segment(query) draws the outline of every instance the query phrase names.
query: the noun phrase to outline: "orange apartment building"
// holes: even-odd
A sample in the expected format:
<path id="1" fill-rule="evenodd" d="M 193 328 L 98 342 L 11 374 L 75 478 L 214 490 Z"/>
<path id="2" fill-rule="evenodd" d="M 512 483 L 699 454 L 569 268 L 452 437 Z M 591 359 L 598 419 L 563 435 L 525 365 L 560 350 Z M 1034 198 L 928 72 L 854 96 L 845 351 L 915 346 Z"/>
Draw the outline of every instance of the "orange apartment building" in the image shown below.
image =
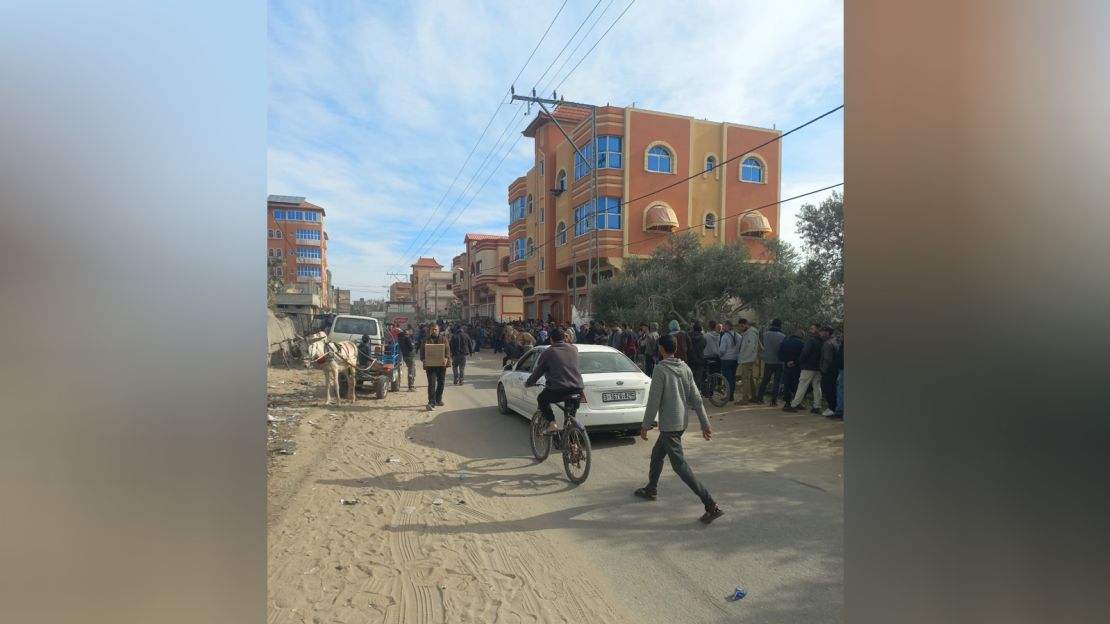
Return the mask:
<path id="1" fill-rule="evenodd" d="M 509 236 L 504 236 L 467 233 L 464 238 L 465 252 L 452 259 L 452 292 L 462 302 L 464 319 L 487 318 L 498 320 L 523 320 L 522 293 L 509 280 L 508 274 L 509 262 Z"/>
<path id="2" fill-rule="evenodd" d="M 447 313 L 448 305 L 455 298 L 451 288 L 452 277 L 450 272 L 443 270 L 443 266 L 437 262 L 434 258 L 420 257 L 417 262 L 411 265 L 412 272 L 410 278 L 411 290 L 415 309 L 423 314 L 441 316 Z"/>
<path id="3" fill-rule="evenodd" d="M 306 197 L 271 195 L 267 199 L 268 259 L 284 259 L 284 265 L 269 267 L 271 274 L 282 278 L 286 285 L 286 291 L 319 295 L 321 308 L 328 309 L 332 307 L 328 297 L 329 290 L 327 262 L 327 236 L 323 224 L 325 209 L 306 201 Z"/>
<path id="4" fill-rule="evenodd" d="M 551 112 L 589 161 L 580 159 L 548 114 L 540 113 L 522 133 L 534 140 L 535 166 L 508 186 L 510 212 L 508 280 L 523 292 L 524 318 L 570 320 L 572 303 L 581 315 L 587 312 L 587 288 L 618 273 L 628 257 L 647 256 L 674 231 L 691 227 L 705 245 L 743 240 L 755 260 L 768 258 L 762 239 L 779 229 L 778 205 L 741 215 L 745 211 L 780 200 L 781 140 L 749 153 L 750 149 L 780 135 L 780 131 L 631 108 L 606 106 L 596 108 L 597 145 L 591 146 L 591 121 L 587 109 L 558 106 Z M 597 211 L 591 211 L 591 161 L 597 161 Z M 661 188 L 700 172 L 693 180 L 656 193 Z M 724 161 L 739 154 L 743 156 L 721 166 Z M 591 254 L 597 264 L 590 273 Z"/>

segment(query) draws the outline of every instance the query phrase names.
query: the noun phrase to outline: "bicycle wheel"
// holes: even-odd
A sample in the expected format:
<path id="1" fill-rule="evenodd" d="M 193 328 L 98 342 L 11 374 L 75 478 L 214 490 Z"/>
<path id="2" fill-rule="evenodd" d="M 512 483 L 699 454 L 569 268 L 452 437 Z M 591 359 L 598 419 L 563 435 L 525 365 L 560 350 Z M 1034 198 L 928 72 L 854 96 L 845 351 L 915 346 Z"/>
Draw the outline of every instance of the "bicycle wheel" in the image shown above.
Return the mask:
<path id="1" fill-rule="evenodd" d="M 591 464 L 591 445 L 587 432 L 580 427 L 572 427 L 565 432 L 565 444 L 563 450 L 563 461 L 565 470 L 569 480 L 577 485 L 583 483 L 589 475 Z"/>
<path id="2" fill-rule="evenodd" d="M 530 443 L 532 451 L 537 461 L 541 462 L 545 460 L 549 455 L 551 447 L 551 438 L 542 434 L 548 428 L 541 412 L 537 410 L 530 422 Z"/>
<path id="3" fill-rule="evenodd" d="M 715 373 L 710 376 L 708 381 L 710 394 L 710 402 L 717 407 L 722 407 L 728 402 L 728 384 L 726 378 L 721 373 Z"/>

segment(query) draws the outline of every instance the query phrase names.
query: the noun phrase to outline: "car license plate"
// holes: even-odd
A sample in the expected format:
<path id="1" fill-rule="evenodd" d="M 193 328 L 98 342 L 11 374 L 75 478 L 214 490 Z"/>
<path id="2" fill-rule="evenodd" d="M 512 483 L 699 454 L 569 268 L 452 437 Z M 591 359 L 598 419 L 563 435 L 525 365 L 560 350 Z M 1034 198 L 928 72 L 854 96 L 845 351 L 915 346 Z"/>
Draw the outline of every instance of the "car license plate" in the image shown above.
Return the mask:
<path id="1" fill-rule="evenodd" d="M 636 391 L 619 391 L 617 392 L 606 392 L 602 393 L 602 398 L 603 402 L 632 401 L 636 400 Z"/>

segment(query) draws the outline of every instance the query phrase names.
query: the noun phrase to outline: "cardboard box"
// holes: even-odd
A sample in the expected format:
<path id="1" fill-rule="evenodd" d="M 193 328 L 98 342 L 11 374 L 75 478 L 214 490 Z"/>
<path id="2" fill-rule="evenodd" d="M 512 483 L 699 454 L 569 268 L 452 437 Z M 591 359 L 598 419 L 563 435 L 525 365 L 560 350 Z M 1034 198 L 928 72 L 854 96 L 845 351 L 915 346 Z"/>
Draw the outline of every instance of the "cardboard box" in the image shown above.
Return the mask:
<path id="1" fill-rule="evenodd" d="M 446 350 L 447 345 L 443 344 L 437 344 L 427 343 L 424 347 L 425 351 L 424 368 L 428 368 L 443 367 L 442 361 L 447 357 Z"/>

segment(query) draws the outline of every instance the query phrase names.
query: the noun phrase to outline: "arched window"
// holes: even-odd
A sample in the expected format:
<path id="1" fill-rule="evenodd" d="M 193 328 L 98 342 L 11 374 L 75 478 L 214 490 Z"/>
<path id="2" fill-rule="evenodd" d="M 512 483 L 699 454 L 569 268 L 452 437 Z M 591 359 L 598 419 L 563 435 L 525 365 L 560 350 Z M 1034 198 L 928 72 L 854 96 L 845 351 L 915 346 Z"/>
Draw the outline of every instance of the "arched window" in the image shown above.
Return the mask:
<path id="1" fill-rule="evenodd" d="M 527 240 L 527 256 L 535 256 L 535 244 L 533 239 L 530 236 Z"/>
<path id="2" fill-rule="evenodd" d="M 764 183 L 764 167 L 761 161 L 753 156 L 744 160 L 741 167 L 741 180 L 745 182 L 760 183 Z"/>
<path id="3" fill-rule="evenodd" d="M 566 244 L 567 240 L 567 227 L 565 222 L 560 222 L 557 227 L 557 245 L 561 246 Z"/>
<path id="4" fill-rule="evenodd" d="M 527 199 L 527 213 L 532 215 L 534 208 L 534 202 L 532 194 L 528 194 Z"/>
<path id="5" fill-rule="evenodd" d="M 648 150 L 647 157 L 647 170 L 652 172 L 673 173 L 673 157 L 670 151 L 664 147 L 657 145 Z"/>
<path id="6" fill-rule="evenodd" d="M 556 188 L 560 191 L 565 191 L 567 187 L 566 177 L 567 177 L 565 170 L 560 170 L 557 175 Z"/>
<path id="7" fill-rule="evenodd" d="M 277 239 L 281 239 L 283 238 L 283 234 L 282 230 L 278 229 L 279 230 L 275 230 L 275 238 Z"/>
<path id="8" fill-rule="evenodd" d="M 706 166 L 705 168 L 706 172 L 710 172 L 714 171 L 717 165 L 716 158 L 711 155 L 706 158 Z"/>
<path id="9" fill-rule="evenodd" d="M 716 218 L 714 214 L 710 212 L 705 214 L 704 227 L 707 230 L 715 230 L 716 226 Z"/>

